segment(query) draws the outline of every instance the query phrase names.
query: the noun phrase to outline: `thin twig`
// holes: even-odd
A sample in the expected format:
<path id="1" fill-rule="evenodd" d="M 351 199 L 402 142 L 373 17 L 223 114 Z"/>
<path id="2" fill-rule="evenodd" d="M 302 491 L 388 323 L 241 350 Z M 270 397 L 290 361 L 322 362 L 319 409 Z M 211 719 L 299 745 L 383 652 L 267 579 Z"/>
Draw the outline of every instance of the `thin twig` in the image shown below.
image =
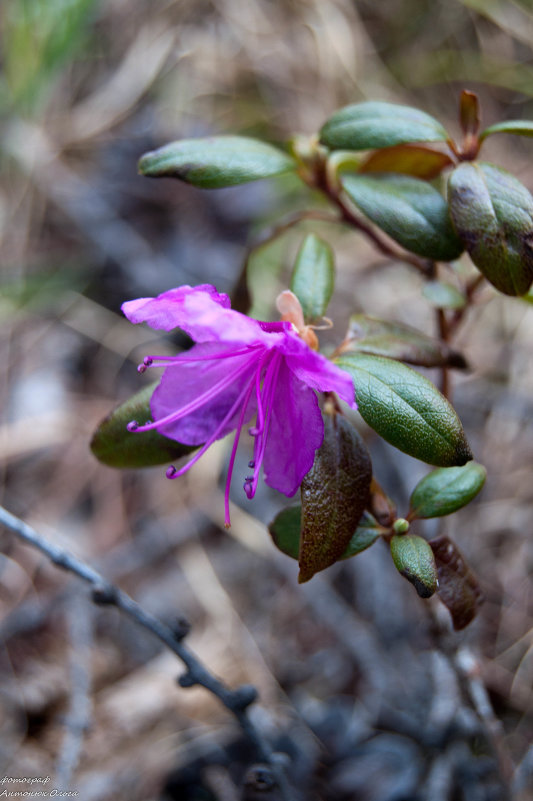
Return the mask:
<path id="1" fill-rule="evenodd" d="M 301 174 L 302 178 L 313 188 L 323 192 L 341 212 L 341 221 L 345 222 L 365 235 L 381 253 L 389 258 L 409 264 L 427 277 L 433 272 L 433 262 L 422 259 L 412 253 L 394 248 L 360 215 L 336 178 L 330 174 L 326 162 L 316 165 L 312 174 L 306 179 L 305 173 Z"/>
<path id="2" fill-rule="evenodd" d="M 504 730 L 502 722 L 496 717 L 486 688 L 482 680 L 480 667 L 474 655 L 467 647 L 462 647 L 455 655 L 455 664 L 466 685 L 467 691 L 478 716 L 484 725 L 485 730 L 492 745 L 498 761 L 501 777 L 505 784 L 505 788 L 510 800 L 511 796 L 510 785 L 513 777 L 514 767 L 504 741 Z"/>
<path id="3" fill-rule="evenodd" d="M 477 291 L 485 282 L 484 274 L 480 273 L 465 285 L 464 290 L 466 301 L 465 305 L 461 308 L 455 311 L 449 322 L 449 336 L 456 331 L 463 319 L 467 310 L 472 306 Z"/>
<path id="4" fill-rule="evenodd" d="M 463 320 L 467 311 L 471 308 L 476 293 L 478 289 L 484 282 L 484 275 L 480 273 L 464 286 L 465 303 L 463 307 L 457 310 L 451 315 L 447 315 L 444 309 L 436 309 L 437 324 L 440 338 L 444 343 L 449 344 L 453 339 L 459 326 Z M 444 366 L 441 369 L 441 392 L 446 398 L 451 399 L 450 375 L 448 367 Z"/>
<path id="5" fill-rule="evenodd" d="M 250 719 L 247 709 L 257 698 L 257 690 L 252 686 L 246 684 L 232 691 L 205 667 L 191 650 L 184 645 L 183 639 L 188 630 L 187 626 L 178 626 L 175 631 L 146 611 L 134 600 L 91 567 L 63 549 L 50 542 L 23 521 L 0 506 L 0 523 L 29 545 L 44 554 L 54 565 L 73 574 L 91 586 L 93 601 L 101 605 L 113 605 L 130 617 L 133 621 L 151 633 L 179 657 L 186 667 L 186 672 L 178 679 L 181 687 L 200 685 L 215 695 L 237 720 L 246 736 L 254 746 L 259 759 L 270 766 L 276 778 L 284 801 L 292 801 L 293 797 L 286 778 L 269 744 Z"/>
<path id="6" fill-rule="evenodd" d="M 352 209 L 350 203 L 344 198 L 342 193 L 338 193 L 327 190 L 328 195 L 341 211 L 343 220 L 364 234 L 375 246 L 381 253 L 389 258 L 406 263 L 412 266 L 427 277 L 431 268 L 426 260 L 422 259 L 406 251 L 401 251 L 393 247 L 382 237 L 361 217 Z"/>
<path id="7" fill-rule="evenodd" d="M 70 665 L 71 684 L 70 689 L 70 706 L 65 723 L 65 731 L 56 769 L 56 785 L 65 787 L 69 786 L 79 761 L 83 740 L 91 722 L 90 679 L 91 646 L 92 640 L 92 610 L 78 594 L 68 601 L 67 620 L 71 650 Z"/>
<path id="8" fill-rule="evenodd" d="M 441 308 L 436 308 L 436 315 L 440 340 L 448 345 L 450 338 L 450 329 L 445 310 Z M 449 371 L 446 365 L 443 365 L 441 369 L 441 382 L 440 389 L 443 395 L 449 400 L 451 391 L 449 376 Z"/>

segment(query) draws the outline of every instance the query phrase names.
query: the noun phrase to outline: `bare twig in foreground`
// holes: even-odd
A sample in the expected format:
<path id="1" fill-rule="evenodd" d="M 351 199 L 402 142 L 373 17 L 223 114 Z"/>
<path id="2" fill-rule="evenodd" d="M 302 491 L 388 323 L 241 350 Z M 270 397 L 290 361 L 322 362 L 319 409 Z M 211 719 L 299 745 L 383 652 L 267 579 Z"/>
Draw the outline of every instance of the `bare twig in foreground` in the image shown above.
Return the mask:
<path id="1" fill-rule="evenodd" d="M 186 667 L 186 671 L 178 680 L 181 687 L 202 686 L 215 695 L 237 720 L 246 736 L 255 748 L 258 758 L 269 765 L 277 781 L 284 801 L 291 801 L 292 794 L 280 764 L 269 744 L 250 719 L 247 709 L 257 698 L 257 690 L 251 685 L 244 685 L 234 690 L 230 689 L 210 672 L 183 642 L 188 630 L 188 625 L 180 621 L 174 630 L 146 611 L 131 597 L 114 585 L 106 581 L 104 577 L 90 566 L 81 561 L 65 550 L 51 543 L 27 524 L 0 506 L 0 522 L 22 540 L 45 555 L 53 564 L 75 575 L 90 585 L 94 602 L 101 605 L 113 605 L 130 617 L 133 621 L 150 632 L 179 657 Z"/>

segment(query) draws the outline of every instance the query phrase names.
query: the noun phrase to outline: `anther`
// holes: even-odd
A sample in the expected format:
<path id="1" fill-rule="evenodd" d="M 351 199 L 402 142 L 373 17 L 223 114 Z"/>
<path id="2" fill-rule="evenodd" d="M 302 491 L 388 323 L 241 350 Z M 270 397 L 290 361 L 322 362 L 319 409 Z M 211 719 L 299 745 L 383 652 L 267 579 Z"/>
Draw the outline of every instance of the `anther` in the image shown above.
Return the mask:
<path id="1" fill-rule="evenodd" d="M 250 460 L 248 463 L 248 466 L 250 469 L 254 469 L 255 467 L 255 462 L 254 460 Z"/>
<path id="2" fill-rule="evenodd" d="M 142 374 L 146 371 L 147 367 L 145 364 L 139 364 L 137 368 L 138 373 Z"/>
<path id="3" fill-rule="evenodd" d="M 153 362 L 153 361 L 152 357 L 148 356 L 145 356 L 143 360 L 143 364 L 147 367 L 151 366 Z"/>
<path id="4" fill-rule="evenodd" d="M 126 427 L 129 432 L 133 432 L 137 430 L 139 426 L 138 422 L 134 420 L 133 420 L 128 423 Z"/>
<path id="5" fill-rule="evenodd" d="M 175 467 L 176 466 L 170 465 L 166 471 L 166 477 L 169 479 L 173 479 L 177 471 Z"/>
<path id="6" fill-rule="evenodd" d="M 253 484 L 253 477 L 247 477 L 243 484 L 243 488 L 246 495 L 248 499 L 252 499 L 254 495 Z"/>

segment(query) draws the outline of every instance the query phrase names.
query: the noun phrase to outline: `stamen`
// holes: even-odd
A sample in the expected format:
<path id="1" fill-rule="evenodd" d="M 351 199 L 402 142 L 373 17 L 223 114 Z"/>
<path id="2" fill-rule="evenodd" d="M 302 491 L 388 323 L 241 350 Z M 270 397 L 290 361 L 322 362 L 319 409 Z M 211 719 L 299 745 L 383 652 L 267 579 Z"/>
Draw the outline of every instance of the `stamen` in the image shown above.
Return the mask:
<path id="1" fill-rule="evenodd" d="M 231 524 L 230 522 L 229 503 L 229 495 L 234 464 L 239 440 L 244 420 L 246 410 L 255 382 L 253 379 L 249 385 L 242 405 L 242 409 L 236 429 L 236 432 L 230 458 L 226 483 L 224 499 L 225 505 L 225 527 L 229 528 Z M 262 371 L 262 364 L 264 360 L 264 355 L 260 361 L 257 369 Z"/>
<path id="2" fill-rule="evenodd" d="M 263 430 L 264 424 L 264 411 L 261 402 L 261 386 L 262 370 L 256 372 L 256 388 L 257 410 L 256 427 L 250 432 L 251 436 L 256 436 Z M 267 364 L 267 376 L 268 374 L 268 362 Z"/>
<path id="3" fill-rule="evenodd" d="M 252 487 L 253 477 L 248 477 L 244 480 L 243 487 L 244 491 L 247 497 L 250 501 L 253 497 L 253 489 Z"/>
<path id="4" fill-rule="evenodd" d="M 251 494 L 247 497 L 254 497 L 256 491 L 267 442 L 267 436 L 272 410 L 278 375 L 281 363 L 281 354 L 275 353 L 269 366 L 264 380 L 262 396 L 260 400 L 264 421 L 264 425 L 260 434 L 256 437 L 254 449 L 254 459 L 255 465 Z"/>
<path id="5" fill-rule="evenodd" d="M 137 368 L 138 372 L 142 374 L 142 373 L 146 372 L 147 368 L 151 366 L 153 361 L 153 358 L 149 356 L 145 356 L 143 360 L 143 363 L 138 366 Z"/>
<path id="6" fill-rule="evenodd" d="M 251 390 L 253 387 L 253 380 L 247 385 L 245 386 L 226 415 L 220 423 L 217 428 L 200 449 L 184 466 L 177 470 L 172 466 L 166 472 L 167 478 L 177 478 L 189 470 L 200 458 L 220 435 L 221 432 L 242 403 L 243 411 L 241 414 L 240 423 L 242 427 L 242 419 L 249 401 Z M 225 526 L 229 527 L 230 523 L 229 516 L 229 503 L 226 503 L 225 512 Z M 229 495 L 228 485 L 231 480 L 231 473 L 228 473 L 226 489 Z"/>
<path id="7" fill-rule="evenodd" d="M 248 345 L 238 350 L 230 350 L 211 354 L 197 355 L 191 357 L 187 356 L 188 351 L 173 356 L 157 355 L 148 356 L 144 358 L 143 362 L 146 367 L 157 367 L 172 366 L 181 363 L 192 363 L 204 361 L 212 361 L 225 358 L 237 357 L 248 354 L 260 348 L 264 348 L 264 345 Z"/>
<path id="8" fill-rule="evenodd" d="M 239 368 L 228 374 L 208 390 L 200 395 L 194 400 L 177 411 L 163 417 L 154 422 L 147 423 L 141 426 L 138 425 L 136 421 L 132 421 L 136 427 L 132 428 L 127 427 L 129 431 L 146 431 L 154 429 L 158 430 L 162 427 L 174 422 L 204 406 L 207 402 L 214 398 L 230 385 L 243 373 L 250 369 L 252 360 L 248 360 L 243 364 Z"/>

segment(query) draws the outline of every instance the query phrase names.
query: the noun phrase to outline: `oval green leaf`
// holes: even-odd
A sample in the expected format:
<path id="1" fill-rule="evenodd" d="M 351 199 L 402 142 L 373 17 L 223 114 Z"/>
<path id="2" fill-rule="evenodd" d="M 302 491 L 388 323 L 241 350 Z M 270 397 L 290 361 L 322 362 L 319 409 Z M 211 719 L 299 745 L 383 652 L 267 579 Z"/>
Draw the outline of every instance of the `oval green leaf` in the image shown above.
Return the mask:
<path id="1" fill-rule="evenodd" d="M 384 173 L 397 173 L 406 174 L 426 180 L 431 180 L 435 178 L 446 168 L 453 164 L 452 159 L 445 153 L 422 146 L 406 144 L 377 150 L 370 154 L 366 160 L 360 165 L 358 172 L 363 173 L 375 172 Z"/>
<path id="2" fill-rule="evenodd" d="M 290 557 L 297 560 L 299 556 L 301 529 L 302 513 L 301 505 L 284 508 L 269 525 L 269 532 L 277 548 Z M 340 559 L 350 558 L 367 549 L 377 540 L 383 530 L 369 512 L 365 511 L 362 516 L 357 527 Z"/>
<path id="3" fill-rule="evenodd" d="M 480 491 L 484 484 L 486 477 L 486 469 L 481 465 L 473 461 L 461 467 L 441 468 L 435 470 L 423 478 L 414 489 L 410 501 L 410 518 L 430 518 L 443 516 L 451 514 L 469 503 Z"/>
<path id="4" fill-rule="evenodd" d="M 533 121 L 510 120 L 508 121 L 503 121 L 492 125 L 483 130 L 480 136 L 480 141 L 491 135 L 499 133 L 505 133 L 529 137 L 533 137 Z"/>
<path id="5" fill-rule="evenodd" d="M 282 509 L 268 526 L 269 532 L 276 547 L 283 553 L 296 560 L 298 559 L 300 543 L 302 511 L 300 504 Z"/>
<path id="6" fill-rule="evenodd" d="M 348 330 L 341 352 L 357 351 L 382 356 L 425 367 L 451 367 L 462 369 L 468 367 L 465 358 L 446 344 L 430 337 L 408 326 L 362 314 L 353 314 L 350 319 Z"/>
<path id="7" fill-rule="evenodd" d="M 200 188 L 223 188 L 273 176 L 296 169 L 296 162 L 284 152 L 269 144 L 248 137 L 234 136 L 220 136 L 177 141 L 141 156 L 138 167 L 140 173 L 149 177 L 175 177 Z"/>
<path id="8" fill-rule="evenodd" d="M 466 298 L 455 286 L 441 281 L 430 281 L 424 285 L 422 292 L 423 296 L 436 308 L 457 310 L 464 307 L 466 303 Z"/>
<path id="9" fill-rule="evenodd" d="M 533 280 L 533 198 L 527 189 L 513 176 L 500 168 L 484 163 L 465 162 L 451 173 L 448 185 L 448 193 L 452 220 L 473 262 L 483 274 L 500 292 L 514 296 L 525 294 Z"/>
<path id="10" fill-rule="evenodd" d="M 438 586 L 438 580 L 437 569 L 432 549 L 427 541 L 417 535 L 393 535 L 390 544 L 391 554 L 394 564 L 401 575 L 413 584 L 419 596 L 423 598 L 429 598 L 434 594 Z"/>
<path id="11" fill-rule="evenodd" d="M 459 630 L 463 629 L 474 619 L 480 606 L 483 602 L 483 597 L 477 579 L 454 542 L 445 536 L 441 536 L 429 542 L 433 552 L 437 568 L 439 582 L 438 593 L 439 598 L 448 609 L 452 617 L 454 629 Z"/>
<path id="12" fill-rule="evenodd" d="M 303 241 L 297 255 L 291 279 L 290 289 L 298 297 L 307 323 L 316 320 L 324 315 L 332 295 L 334 284 L 334 254 L 329 244 L 315 234 L 308 234 Z"/>
<path id="13" fill-rule="evenodd" d="M 93 453 L 100 462 L 115 468 L 139 468 L 155 466 L 171 462 L 196 450 L 196 446 L 185 445 L 161 435 L 156 430 L 145 432 L 129 432 L 126 424 L 135 419 L 140 425 L 151 419 L 150 400 L 154 390 L 158 386 L 157 382 L 144 388 L 114 410 L 100 423 L 92 438 L 90 446 Z"/>
<path id="14" fill-rule="evenodd" d="M 320 131 L 320 142 L 331 149 L 363 150 L 382 148 L 405 143 L 446 141 L 449 137 L 442 124 L 426 113 L 414 108 L 381 101 L 371 101 L 346 106 L 335 113 L 329 118 Z"/>
<path id="15" fill-rule="evenodd" d="M 346 549 L 340 559 L 350 558 L 362 552 L 376 542 L 380 535 L 381 528 L 376 520 L 369 512 L 365 511 L 360 519 L 355 532 L 350 540 Z"/>
<path id="16" fill-rule="evenodd" d="M 394 360 L 363 353 L 346 353 L 336 359 L 337 365 L 348 372 L 353 378 L 359 411 L 366 423 L 391 444 L 406 453 L 429 464 L 446 467 L 465 464 L 472 456 L 463 428 L 455 411 L 447 400 L 429 380 L 411 368 Z"/>
<path id="17" fill-rule="evenodd" d="M 441 195 L 431 184 L 410 176 L 390 173 L 376 175 L 346 174 L 341 177 L 342 186 L 355 205 L 376 225 L 409 251 L 425 258 L 447 261 L 457 258 L 464 249 L 453 228 L 447 204 Z"/>
<path id="18" fill-rule="evenodd" d="M 301 485 L 302 511 L 302 522 L 299 553 L 299 584 L 308 581 L 316 573 L 330 566 L 343 556 L 368 503 L 372 473 L 370 457 L 362 438 L 349 422 L 341 415 L 324 414 L 324 442 L 316 454 L 312 469 L 305 477 Z"/>

